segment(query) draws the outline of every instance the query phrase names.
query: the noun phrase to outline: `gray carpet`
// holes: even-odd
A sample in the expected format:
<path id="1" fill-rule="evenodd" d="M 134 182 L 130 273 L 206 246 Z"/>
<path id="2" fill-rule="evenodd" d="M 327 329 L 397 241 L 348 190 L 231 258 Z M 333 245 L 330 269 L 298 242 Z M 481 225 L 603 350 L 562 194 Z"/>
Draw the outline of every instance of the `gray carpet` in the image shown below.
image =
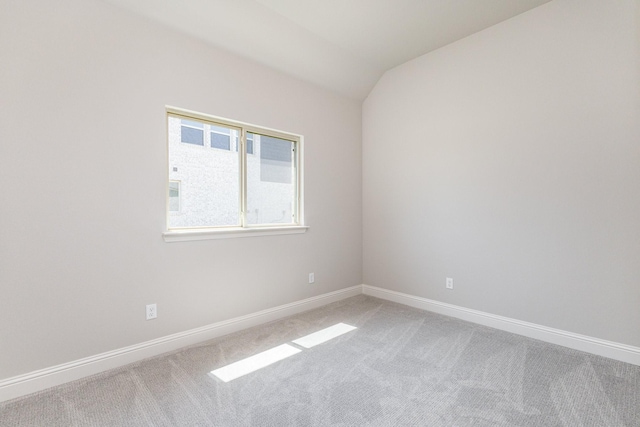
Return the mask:
<path id="1" fill-rule="evenodd" d="M 640 367 L 544 343 L 508 333 L 365 296 L 356 296 L 321 308 L 204 343 L 12 401 L 0 405 L 0 426 L 410 426 L 640 426 Z M 297 354 L 260 370 L 226 383 L 208 373 L 213 370 L 285 343 L 292 345 L 293 340 L 340 322 L 356 326 L 355 330 Z"/>

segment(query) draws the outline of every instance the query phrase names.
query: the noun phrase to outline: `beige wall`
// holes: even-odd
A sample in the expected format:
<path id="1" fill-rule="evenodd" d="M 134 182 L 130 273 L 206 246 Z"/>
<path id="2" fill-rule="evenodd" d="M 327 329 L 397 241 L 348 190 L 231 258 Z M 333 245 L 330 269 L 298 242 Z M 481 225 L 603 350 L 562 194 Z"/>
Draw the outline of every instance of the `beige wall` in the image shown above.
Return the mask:
<path id="1" fill-rule="evenodd" d="M 293 79 L 92 0 L 4 0 L 0 20 L 0 180 L 4 194 L 0 216 L 0 380 L 361 283 L 364 267 L 364 283 L 632 345 L 640 345 L 640 128 L 640 1 L 557 0 L 388 72 L 365 102 L 363 115 L 358 103 Z M 172 105 L 305 135 L 306 234 L 178 243 L 163 243 L 166 166 L 165 105 Z M 158 303 L 159 319 L 144 321 L 144 304 Z M 455 278 L 455 290 L 445 291 L 444 277 Z M 316 272 L 316 285 L 307 285 L 307 272 Z"/>
<path id="2" fill-rule="evenodd" d="M 3 197 L 0 211 L 0 379 L 82 358 L 361 283 L 361 104 L 200 43 L 93 0 L 2 1 L 0 17 L 0 179 Z M 165 104 L 305 135 L 305 213 L 310 230 L 305 234 L 175 243 L 164 243 L 161 234 L 165 228 L 166 133 Z M 159 317 L 153 321 L 144 321 L 144 306 L 157 302 Z M 315 272 L 316 284 L 307 284 L 308 272 Z"/>
<path id="3" fill-rule="evenodd" d="M 363 165 L 364 283 L 620 343 L 640 346 L 640 57 L 636 0 L 556 0 L 387 72 L 363 105 Z M 454 277 L 454 291 L 445 290 L 445 277 Z"/>

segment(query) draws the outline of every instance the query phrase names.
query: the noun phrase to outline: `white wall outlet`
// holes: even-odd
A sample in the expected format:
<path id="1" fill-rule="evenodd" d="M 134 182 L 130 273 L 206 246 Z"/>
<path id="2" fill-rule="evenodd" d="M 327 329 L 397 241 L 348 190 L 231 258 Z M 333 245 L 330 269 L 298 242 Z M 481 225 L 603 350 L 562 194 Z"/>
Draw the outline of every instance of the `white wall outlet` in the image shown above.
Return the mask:
<path id="1" fill-rule="evenodd" d="M 157 318 L 157 305 L 155 304 L 149 304 L 147 305 L 146 306 L 146 320 L 149 320 Z"/>
<path id="2" fill-rule="evenodd" d="M 453 279 L 451 278 L 446 278 L 446 288 L 449 289 L 453 289 Z"/>
<path id="3" fill-rule="evenodd" d="M 309 273 L 309 278 L 308 282 L 309 284 L 313 284 L 315 282 L 315 278 L 314 273 Z"/>

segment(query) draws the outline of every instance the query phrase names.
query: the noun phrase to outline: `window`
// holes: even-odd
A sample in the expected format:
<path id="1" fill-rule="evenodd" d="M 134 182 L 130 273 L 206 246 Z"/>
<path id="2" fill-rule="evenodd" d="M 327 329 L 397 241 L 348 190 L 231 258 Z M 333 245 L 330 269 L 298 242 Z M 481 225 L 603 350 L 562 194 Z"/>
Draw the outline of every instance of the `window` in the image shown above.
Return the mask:
<path id="1" fill-rule="evenodd" d="M 254 154 L 253 149 L 253 136 L 251 133 L 247 133 L 246 138 L 246 148 L 247 154 Z M 237 145 L 236 150 L 236 152 L 239 148 L 239 145 Z"/>
<path id="2" fill-rule="evenodd" d="M 203 124 L 193 121 L 185 120 L 181 120 L 181 142 L 190 144 L 204 146 L 204 129 Z"/>
<path id="3" fill-rule="evenodd" d="M 168 202 L 167 225 L 168 232 L 217 232 L 232 230 L 246 231 L 285 228 L 302 228 L 301 211 L 300 155 L 301 141 L 300 136 L 168 107 Z"/>
<path id="4" fill-rule="evenodd" d="M 231 134 L 234 133 L 234 139 L 237 140 L 235 132 L 228 128 L 213 125 L 209 125 L 210 131 L 211 147 L 220 149 L 229 150 L 231 149 Z"/>
<path id="5" fill-rule="evenodd" d="M 246 139 L 247 139 L 246 143 L 247 149 L 247 154 L 252 154 L 254 153 L 253 146 L 253 138 L 252 134 L 248 134 Z"/>
<path id="6" fill-rule="evenodd" d="M 172 213 L 176 212 L 180 212 L 180 181 L 169 181 L 169 212 Z"/>

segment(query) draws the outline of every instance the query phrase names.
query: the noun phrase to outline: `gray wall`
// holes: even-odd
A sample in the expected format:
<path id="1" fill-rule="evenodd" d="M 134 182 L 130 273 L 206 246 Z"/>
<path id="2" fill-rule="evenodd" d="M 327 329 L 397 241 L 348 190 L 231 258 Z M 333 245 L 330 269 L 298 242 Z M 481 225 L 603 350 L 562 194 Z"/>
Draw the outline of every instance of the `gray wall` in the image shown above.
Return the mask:
<path id="1" fill-rule="evenodd" d="M 363 105 L 363 165 L 364 283 L 569 331 L 638 346 L 640 340 L 640 38 L 637 0 L 556 0 L 387 72 Z M 445 290 L 445 277 L 454 277 L 455 290 Z"/>
<path id="2" fill-rule="evenodd" d="M 3 197 L 0 212 L 0 379 L 22 374 L 361 283 L 361 104 L 283 75 L 92 0 L 2 1 L 0 19 L 0 178 Z M 167 161 L 165 104 L 305 135 L 305 213 L 310 230 L 305 234 L 175 243 L 164 243 Z M 153 321 L 144 321 L 145 304 L 157 302 L 159 317 Z M 315 272 L 316 284 L 307 284 L 308 272 Z"/>
<path id="3" fill-rule="evenodd" d="M 93 0 L 4 0 L 0 17 L 0 177 L 3 193 L 0 216 L 0 379 L 17 375 L 361 283 L 363 267 L 365 283 L 636 346 L 640 344 L 640 119 L 640 71 L 638 1 L 557 0 L 388 72 L 365 102 L 362 116 L 359 104 L 198 42 Z M 168 104 L 305 135 L 306 234 L 167 244 L 160 238 L 165 225 L 166 133 L 164 106 Z M 159 319 L 144 321 L 144 304 L 158 302 Z M 455 278 L 455 290 L 445 291 L 444 277 Z M 316 272 L 316 285 L 307 285 L 307 272 Z"/>

